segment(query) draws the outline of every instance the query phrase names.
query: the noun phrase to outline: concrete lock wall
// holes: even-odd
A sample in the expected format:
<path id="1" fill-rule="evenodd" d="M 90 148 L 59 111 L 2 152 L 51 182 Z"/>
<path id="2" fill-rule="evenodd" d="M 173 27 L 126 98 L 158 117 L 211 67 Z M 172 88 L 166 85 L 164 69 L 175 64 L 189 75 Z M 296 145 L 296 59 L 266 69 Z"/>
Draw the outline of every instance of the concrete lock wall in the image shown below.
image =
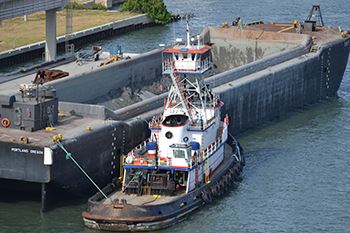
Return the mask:
<path id="1" fill-rule="evenodd" d="M 58 97 L 61 101 L 74 102 L 78 102 L 80 103 L 95 99 L 107 94 L 109 91 L 127 86 L 134 88 L 138 88 L 151 83 L 161 78 L 161 50 L 153 50 L 153 51 L 143 54 L 130 60 L 120 61 L 95 70 L 89 71 L 81 75 L 69 77 L 49 83 L 56 88 Z"/>

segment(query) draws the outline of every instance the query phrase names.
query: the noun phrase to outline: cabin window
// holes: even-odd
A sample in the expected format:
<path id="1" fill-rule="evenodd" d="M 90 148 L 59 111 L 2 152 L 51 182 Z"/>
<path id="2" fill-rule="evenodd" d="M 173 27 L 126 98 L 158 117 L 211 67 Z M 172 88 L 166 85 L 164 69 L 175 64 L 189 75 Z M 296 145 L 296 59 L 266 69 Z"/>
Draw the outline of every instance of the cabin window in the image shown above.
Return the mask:
<path id="1" fill-rule="evenodd" d="M 179 55 L 177 54 L 175 54 L 175 59 L 178 60 L 179 59 Z"/>
<path id="2" fill-rule="evenodd" d="M 186 154 L 185 150 L 182 150 L 177 149 L 173 150 L 174 159 L 175 158 L 186 158 Z"/>
<path id="3" fill-rule="evenodd" d="M 195 59 L 196 54 L 192 54 L 191 58 L 192 56 L 192 61 L 196 60 Z"/>
<path id="4" fill-rule="evenodd" d="M 183 54 L 183 58 L 186 59 L 188 58 L 188 54 L 184 53 L 186 54 Z"/>
<path id="5" fill-rule="evenodd" d="M 167 117 L 166 117 L 164 121 L 163 122 L 164 125 L 170 127 L 182 126 L 185 125 L 188 119 L 188 117 L 184 115 L 172 115 Z"/>

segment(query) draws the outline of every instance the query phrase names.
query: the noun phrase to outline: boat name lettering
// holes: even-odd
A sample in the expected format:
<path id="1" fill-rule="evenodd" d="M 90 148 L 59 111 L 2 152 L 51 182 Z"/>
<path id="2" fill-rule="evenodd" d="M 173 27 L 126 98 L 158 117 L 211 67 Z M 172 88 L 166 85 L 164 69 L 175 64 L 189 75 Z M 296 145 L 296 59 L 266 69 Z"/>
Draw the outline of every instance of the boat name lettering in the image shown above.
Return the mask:
<path id="1" fill-rule="evenodd" d="M 42 155 L 43 153 L 43 151 L 31 149 L 19 148 L 11 148 L 11 152 L 26 153 Z"/>

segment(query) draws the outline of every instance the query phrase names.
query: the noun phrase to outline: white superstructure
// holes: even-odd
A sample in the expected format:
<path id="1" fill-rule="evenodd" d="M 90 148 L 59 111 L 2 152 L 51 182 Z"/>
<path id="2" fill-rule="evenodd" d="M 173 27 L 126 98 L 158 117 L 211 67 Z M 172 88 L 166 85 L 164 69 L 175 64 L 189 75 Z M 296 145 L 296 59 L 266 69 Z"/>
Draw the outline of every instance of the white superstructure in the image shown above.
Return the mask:
<path id="1" fill-rule="evenodd" d="M 123 187 L 125 191 L 132 193 L 160 193 L 165 194 L 180 191 L 189 192 L 209 181 L 212 174 L 224 159 L 224 145 L 228 136 L 228 116 L 221 122 L 220 111 L 223 105 L 218 96 L 212 92 L 209 86 L 205 85 L 200 75 L 191 75 L 192 71 L 184 75 L 183 64 L 174 59 L 167 59 L 162 62 L 169 64 L 170 72 L 163 69 L 165 75 L 170 74 L 172 85 L 167 98 L 164 101 L 164 113 L 160 116 L 154 117 L 150 123 L 151 137 L 129 153 L 125 160 Z M 176 57 L 177 51 L 187 50 L 189 57 L 196 57 L 204 48 L 210 55 L 210 47 L 205 45 L 192 46 L 189 41 L 183 47 L 176 45 L 176 50 L 166 49 L 165 53 L 172 51 L 172 57 Z M 209 54 L 207 63 L 210 70 L 211 63 Z M 200 69 L 199 73 L 206 72 Z M 195 60 L 192 61 L 197 64 Z"/>

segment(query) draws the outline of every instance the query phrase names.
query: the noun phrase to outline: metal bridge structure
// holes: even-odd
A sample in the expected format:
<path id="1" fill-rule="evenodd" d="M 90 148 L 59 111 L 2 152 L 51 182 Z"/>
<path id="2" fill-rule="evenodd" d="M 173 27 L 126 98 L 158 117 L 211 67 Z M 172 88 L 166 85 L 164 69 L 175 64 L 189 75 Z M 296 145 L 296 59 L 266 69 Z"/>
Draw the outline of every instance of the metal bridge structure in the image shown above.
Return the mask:
<path id="1" fill-rule="evenodd" d="M 45 61 L 48 62 L 55 61 L 56 59 L 57 48 L 56 47 L 56 11 L 60 10 L 67 4 L 69 0 L 0 0 L 0 22 L 3 20 L 26 15 L 41 11 L 45 11 L 46 19 L 46 36 L 45 57 Z M 27 32 L 30 33 L 30 31 Z"/>

